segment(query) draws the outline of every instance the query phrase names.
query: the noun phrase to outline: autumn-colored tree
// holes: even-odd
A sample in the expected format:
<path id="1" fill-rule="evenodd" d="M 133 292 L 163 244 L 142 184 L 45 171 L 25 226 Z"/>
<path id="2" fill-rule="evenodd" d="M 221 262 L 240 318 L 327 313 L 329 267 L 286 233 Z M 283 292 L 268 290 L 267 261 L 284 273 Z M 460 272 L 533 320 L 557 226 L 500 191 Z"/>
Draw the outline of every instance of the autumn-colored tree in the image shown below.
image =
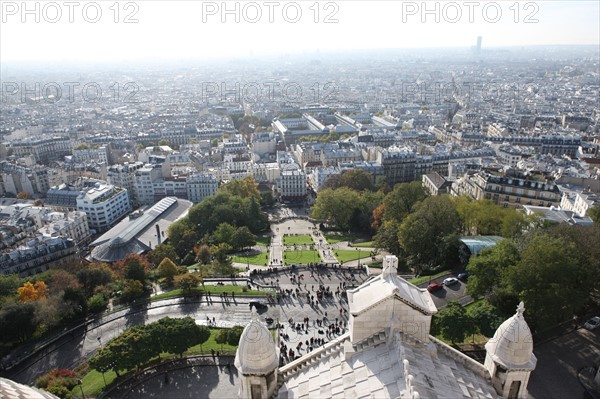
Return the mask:
<path id="1" fill-rule="evenodd" d="M 50 274 L 50 278 L 48 281 L 48 287 L 50 295 L 56 295 L 69 288 L 73 289 L 77 289 L 81 287 L 76 277 L 72 274 L 64 270 L 60 269 L 53 269 Z"/>
<path id="2" fill-rule="evenodd" d="M 197 255 L 196 257 L 196 261 L 201 263 L 202 264 L 206 264 L 210 263 L 212 256 L 211 248 L 204 244 L 197 247 L 196 246 L 196 251 L 195 251 Z"/>
<path id="3" fill-rule="evenodd" d="M 381 226 L 383 218 L 385 211 L 385 207 L 383 203 L 382 203 L 373 210 L 373 221 L 371 225 L 372 229 L 377 230 Z"/>
<path id="4" fill-rule="evenodd" d="M 29 199 L 30 197 L 30 195 L 26 192 L 20 192 L 17 194 L 17 198 L 20 199 Z"/>
<path id="5" fill-rule="evenodd" d="M 150 271 L 151 265 L 145 256 L 139 255 L 134 253 L 130 253 L 124 258 L 119 261 L 112 264 L 111 267 L 118 275 L 127 279 L 131 279 L 140 281 L 142 285 L 146 277 L 146 273 Z"/>
<path id="6" fill-rule="evenodd" d="M 168 258 L 164 258 L 160 263 L 158 267 L 158 272 L 160 277 L 163 277 L 167 279 L 167 281 L 172 281 L 174 276 L 176 276 L 179 272 L 179 268 L 172 260 Z"/>
<path id="7" fill-rule="evenodd" d="M 194 274 L 187 273 L 175 277 L 175 285 L 180 288 L 186 293 L 190 292 L 199 285 L 202 281 L 202 279 Z"/>
<path id="8" fill-rule="evenodd" d="M 26 282 L 23 286 L 17 289 L 20 301 L 25 303 L 26 302 L 33 302 L 46 299 L 48 293 L 48 289 L 44 281 L 39 281 L 34 284 L 30 282 Z"/>

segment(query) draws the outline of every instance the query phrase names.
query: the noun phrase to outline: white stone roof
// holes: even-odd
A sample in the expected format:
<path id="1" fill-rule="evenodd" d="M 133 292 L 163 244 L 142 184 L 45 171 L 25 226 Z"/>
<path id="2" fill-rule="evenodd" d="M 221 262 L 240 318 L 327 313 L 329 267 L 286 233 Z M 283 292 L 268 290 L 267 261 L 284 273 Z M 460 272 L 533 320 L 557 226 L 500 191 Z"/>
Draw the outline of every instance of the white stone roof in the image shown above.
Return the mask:
<path id="1" fill-rule="evenodd" d="M 244 329 L 240 338 L 238 349 L 237 348 L 234 364 L 241 374 L 250 375 L 265 375 L 270 373 L 277 368 L 279 361 L 279 352 L 269 331 L 265 325 L 258 319 L 255 307 L 252 310 L 252 320 Z"/>
<path id="2" fill-rule="evenodd" d="M 312 352 L 297 360 L 298 364 L 291 364 L 280 369 L 283 379 L 283 384 L 278 393 L 278 398 L 401 398 L 412 397 L 416 391 L 422 398 L 434 399 L 441 398 L 498 398 L 484 367 L 465 355 L 434 339 L 428 344 L 407 340 L 401 333 L 396 333 L 392 340 L 375 340 L 373 345 L 361 349 L 346 361 L 342 345 L 323 348 Z M 349 344 L 349 337 L 347 333 L 342 339 Z"/>
<path id="3" fill-rule="evenodd" d="M 14 381 L 0 377 L 0 398 L 5 399 L 58 399 L 58 397 L 45 391 L 14 382 Z"/>
<path id="4" fill-rule="evenodd" d="M 523 316 L 524 308 L 523 302 L 521 302 L 515 315 L 505 321 L 496 331 L 493 337 L 485 346 L 488 354 L 497 362 L 511 369 L 525 368 L 526 369 L 534 369 L 537 362 L 537 360 L 533 352 L 533 341 L 531 332 Z"/>
<path id="5" fill-rule="evenodd" d="M 374 305 L 384 300 L 393 296 L 397 296 L 404 302 L 426 314 L 432 315 L 438 311 L 429 293 L 426 289 L 420 288 L 410 283 L 404 279 L 394 274 L 389 274 L 383 273 L 373 279 L 366 282 L 356 289 L 348 291 L 348 295 L 350 304 L 350 312 L 354 315 L 358 315 Z"/>

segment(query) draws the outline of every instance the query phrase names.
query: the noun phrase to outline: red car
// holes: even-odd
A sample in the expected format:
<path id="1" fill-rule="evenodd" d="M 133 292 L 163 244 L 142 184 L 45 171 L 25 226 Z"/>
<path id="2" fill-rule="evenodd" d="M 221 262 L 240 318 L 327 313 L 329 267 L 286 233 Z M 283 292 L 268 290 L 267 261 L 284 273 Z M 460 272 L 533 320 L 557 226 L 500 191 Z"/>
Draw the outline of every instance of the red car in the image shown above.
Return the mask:
<path id="1" fill-rule="evenodd" d="M 443 289 L 445 287 L 441 284 L 437 283 L 432 283 L 428 285 L 427 290 L 430 292 L 435 292 Z"/>

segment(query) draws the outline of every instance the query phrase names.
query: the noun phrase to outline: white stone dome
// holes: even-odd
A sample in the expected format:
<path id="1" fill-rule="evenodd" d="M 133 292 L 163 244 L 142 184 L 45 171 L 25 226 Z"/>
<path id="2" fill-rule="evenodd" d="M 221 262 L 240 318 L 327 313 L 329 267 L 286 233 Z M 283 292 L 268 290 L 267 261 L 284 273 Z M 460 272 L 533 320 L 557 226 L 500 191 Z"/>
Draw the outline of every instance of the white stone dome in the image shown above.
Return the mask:
<path id="1" fill-rule="evenodd" d="M 526 368 L 535 367 L 535 357 L 533 354 L 533 341 L 531 332 L 523 316 L 524 308 L 523 301 L 518 306 L 516 314 L 502 323 L 493 336 L 485 346 L 488 354 L 497 362 L 509 368 Z"/>
<path id="2" fill-rule="evenodd" d="M 242 374 L 249 375 L 266 375 L 274 371 L 279 366 L 279 356 L 277 348 L 269 330 L 257 317 L 255 308 L 253 310 L 251 322 L 245 327 L 241 335 L 234 363 L 236 367 Z"/>

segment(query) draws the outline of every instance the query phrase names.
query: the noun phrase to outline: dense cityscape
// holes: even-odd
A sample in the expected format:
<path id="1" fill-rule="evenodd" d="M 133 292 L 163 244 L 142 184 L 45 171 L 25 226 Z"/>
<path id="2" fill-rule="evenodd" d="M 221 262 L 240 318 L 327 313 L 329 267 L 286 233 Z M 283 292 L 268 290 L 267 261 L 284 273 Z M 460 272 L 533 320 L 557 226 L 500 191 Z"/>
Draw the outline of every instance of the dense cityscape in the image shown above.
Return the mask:
<path id="1" fill-rule="evenodd" d="M 249 57 L 243 54 L 215 60 L 52 64 L 2 62 L 0 87 L 0 398 L 382 398 L 600 398 L 600 292 L 596 283 L 600 268 L 600 55 L 597 45 L 486 47 L 486 36 L 478 36 L 470 47 L 286 53 Z"/>

